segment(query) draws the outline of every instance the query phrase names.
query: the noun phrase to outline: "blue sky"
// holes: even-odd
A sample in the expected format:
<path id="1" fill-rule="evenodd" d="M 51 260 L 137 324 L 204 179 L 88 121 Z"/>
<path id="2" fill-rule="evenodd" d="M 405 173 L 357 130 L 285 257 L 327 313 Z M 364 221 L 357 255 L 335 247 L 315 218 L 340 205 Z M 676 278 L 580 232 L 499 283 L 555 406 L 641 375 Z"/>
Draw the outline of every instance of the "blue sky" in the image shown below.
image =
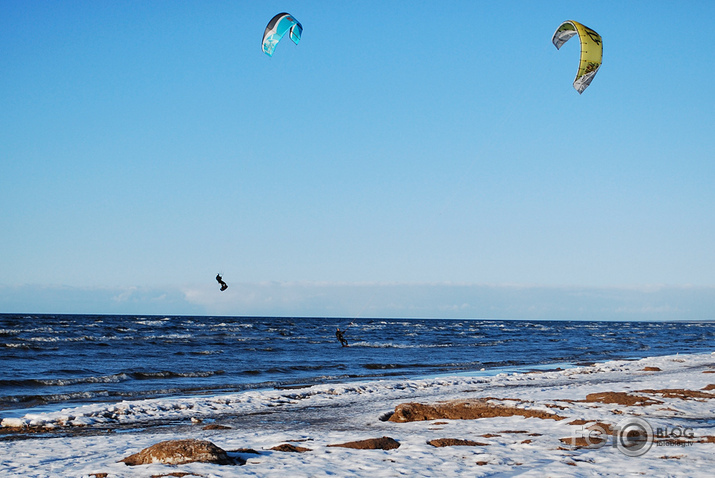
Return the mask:
<path id="1" fill-rule="evenodd" d="M 120 2 L 1 0 L 0 15 L 0 312 L 597 319 L 608 320 L 713 319 L 715 302 L 715 236 L 714 57 L 710 48 L 714 2 L 354 1 L 124 1 Z M 572 18 L 599 32 L 604 40 L 604 65 L 582 96 L 571 87 L 578 64 L 578 43 L 573 39 L 557 52 L 550 40 L 556 26 Z M 292 13 L 305 27 L 300 45 L 282 41 L 271 59 L 261 52 L 260 39 L 268 19 L 282 10 Z M 221 271 L 230 288 L 221 294 L 213 276 Z"/>

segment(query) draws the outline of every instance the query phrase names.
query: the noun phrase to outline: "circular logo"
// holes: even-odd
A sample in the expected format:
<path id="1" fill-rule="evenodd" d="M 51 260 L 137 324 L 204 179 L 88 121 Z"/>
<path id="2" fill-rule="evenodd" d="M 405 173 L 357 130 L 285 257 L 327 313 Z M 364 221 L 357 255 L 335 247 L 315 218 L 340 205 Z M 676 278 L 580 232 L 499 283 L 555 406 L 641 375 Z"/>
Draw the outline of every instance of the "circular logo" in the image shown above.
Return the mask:
<path id="1" fill-rule="evenodd" d="M 623 453 L 628 456 L 634 457 L 642 455 L 649 451 L 652 446 L 654 439 L 653 430 L 651 426 L 646 420 L 639 418 L 627 418 L 618 423 L 614 438 L 616 447 Z"/>

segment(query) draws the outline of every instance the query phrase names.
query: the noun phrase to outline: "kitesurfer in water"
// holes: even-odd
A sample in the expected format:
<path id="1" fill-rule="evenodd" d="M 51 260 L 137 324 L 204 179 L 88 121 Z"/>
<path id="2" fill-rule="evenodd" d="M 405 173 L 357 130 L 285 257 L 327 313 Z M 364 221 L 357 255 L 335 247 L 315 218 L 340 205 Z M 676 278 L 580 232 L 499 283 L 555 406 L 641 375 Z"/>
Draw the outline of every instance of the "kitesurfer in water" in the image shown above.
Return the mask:
<path id="1" fill-rule="evenodd" d="M 338 326 L 336 333 L 336 337 L 340 342 L 343 347 L 347 347 L 349 342 L 345 339 L 344 334 L 345 331 L 341 331 Z"/>
<path id="2" fill-rule="evenodd" d="M 220 274 L 217 274 L 216 278 L 217 282 L 221 285 L 220 291 L 225 291 L 228 287 L 228 286 L 223 280 Z"/>

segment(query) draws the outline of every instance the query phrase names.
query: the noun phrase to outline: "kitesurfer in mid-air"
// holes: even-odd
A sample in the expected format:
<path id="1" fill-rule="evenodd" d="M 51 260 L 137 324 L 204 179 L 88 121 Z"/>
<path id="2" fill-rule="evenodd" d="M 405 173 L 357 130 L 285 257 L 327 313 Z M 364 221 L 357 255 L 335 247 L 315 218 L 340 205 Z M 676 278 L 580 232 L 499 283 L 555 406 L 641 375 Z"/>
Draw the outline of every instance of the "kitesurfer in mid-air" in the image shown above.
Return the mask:
<path id="1" fill-rule="evenodd" d="M 225 291 L 228 287 L 228 286 L 223 280 L 220 274 L 217 274 L 216 278 L 217 282 L 221 285 L 220 291 Z"/>
<path id="2" fill-rule="evenodd" d="M 343 347 L 347 347 L 349 342 L 345 339 L 344 334 L 345 331 L 341 331 L 338 326 L 336 333 L 336 337 L 340 342 Z"/>

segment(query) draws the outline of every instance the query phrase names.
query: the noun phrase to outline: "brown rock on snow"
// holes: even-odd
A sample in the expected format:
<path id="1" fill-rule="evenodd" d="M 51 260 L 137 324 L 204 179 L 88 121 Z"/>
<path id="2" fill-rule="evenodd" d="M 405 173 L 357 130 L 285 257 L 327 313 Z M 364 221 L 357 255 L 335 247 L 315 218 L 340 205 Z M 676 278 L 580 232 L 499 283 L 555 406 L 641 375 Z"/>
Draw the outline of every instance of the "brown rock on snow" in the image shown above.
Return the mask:
<path id="1" fill-rule="evenodd" d="M 471 419 L 518 416 L 560 420 L 565 417 L 538 410 L 530 410 L 507 406 L 489 404 L 486 400 L 457 400 L 430 405 L 415 403 L 406 403 L 398 405 L 389 420 L 393 422 L 405 422 L 441 419 Z"/>
<path id="2" fill-rule="evenodd" d="M 587 420 L 581 419 L 577 419 L 567 423 L 569 425 L 583 425 L 589 423 L 591 423 Z"/>
<path id="3" fill-rule="evenodd" d="M 170 473 L 155 475 L 151 475 L 150 478 L 164 478 L 173 477 L 180 478 L 188 476 L 203 476 L 188 472 L 172 472 Z"/>
<path id="4" fill-rule="evenodd" d="M 296 452 L 300 453 L 305 452 L 312 451 L 311 449 L 303 447 L 293 445 L 291 444 L 285 443 L 274 447 L 270 450 L 285 452 Z"/>
<path id="5" fill-rule="evenodd" d="M 225 430 L 232 429 L 232 427 L 218 424 L 210 424 L 203 427 L 201 428 L 204 430 Z"/>
<path id="6" fill-rule="evenodd" d="M 158 443 L 139 452 L 123 459 L 119 461 L 131 466 L 154 463 L 175 464 L 181 464 L 193 462 L 201 462 L 219 464 L 224 465 L 235 464 L 235 461 L 230 458 L 224 450 L 208 441 L 191 439 L 185 440 L 170 440 Z"/>
<path id="7" fill-rule="evenodd" d="M 601 392 L 597 393 L 588 394 L 585 401 L 588 402 L 598 402 L 610 404 L 616 404 L 628 406 L 645 406 L 663 403 L 660 400 L 645 396 L 632 394 L 624 392 Z M 711 399 L 715 398 L 714 394 L 701 391 L 680 389 L 662 389 L 656 390 L 648 389 L 635 392 L 652 395 L 660 395 L 664 398 L 675 398 L 683 400 L 696 399 Z"/>
<path id="8" fill-rule="evenodd" d="M 328 445 L 330 447 L 341 447 L 357 449 L 380 449 L 387 450 L 399 448 L 400 446 L 399 442 L 389 437 L 382 436 L 382 438 L 375 438 L 338 444 Z"/>
<path id="9" fill-rule="evenodd" d="M 572 446 L 576 448 L 591 448 L 603 446 L 606 442 L 606 438 L 601 436 L 595 436 L 593 437 L 568 437 L 558 439 L 563 443 Z"/>
<path id="10" fill-rule="evenodd" d="M 662 395 L 665 398 L 675 398 L 683 400 L 694 399 L 711 399 L 715 398 L 713 394 L 700 391 L 683 389 L 661 389 L 657 390 L 640 390 L 639 393 L 646 393 Z"/>
<path id="11" fill-rule="evenodd" d="M 459 446 L 488 446 L 488 444 L 473 441 L 469 440 L 450 438 L 442 438 L 440 439 L 436 439 L 426 442 L 430 445 L 436 447 Z"/>
<path id="12" fill-rule="evenodd" d="M 588 394 L 585 401 L 588 402 L 597 402 L 609 404 L 615 404 L 629 406 L 639 405 L 643 406 L 661 403 L 660 401 L 642 396 L 634 395 L 624 392 L 600 392 L 598 393 Z"/>
<path id="13" fill-rule="evenodd" d="M 229 452 L 234 453 L 252 454 L 256 454 L 256 455 L 260 454 L 259 452 L 251 448 L 237 448 L 239 449 L 229 450 Z"/>

